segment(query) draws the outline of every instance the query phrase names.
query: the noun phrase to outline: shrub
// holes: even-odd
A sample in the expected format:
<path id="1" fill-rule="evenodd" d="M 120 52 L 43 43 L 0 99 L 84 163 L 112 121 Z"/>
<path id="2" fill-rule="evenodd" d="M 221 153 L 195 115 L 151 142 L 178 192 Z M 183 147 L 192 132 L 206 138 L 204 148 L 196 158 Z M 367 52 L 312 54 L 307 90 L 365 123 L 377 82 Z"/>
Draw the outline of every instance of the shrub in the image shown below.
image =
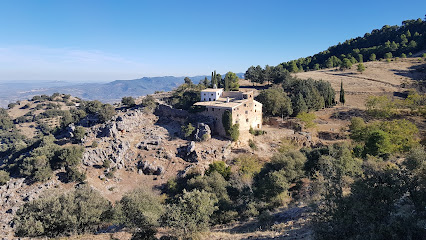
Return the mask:
<path id="1" fill-rule="evenodd" d="M 230 136 L 231 140 L 235 142 L 236 141 L 239 139 L 239 124 L 237 124 L 239 123 L 235 124 L 231 127 L 230 132 Z"/>
<path id="2" fill-rule="evenodd" d="M 257 147 L 255 143 L 252 139 L 249 139 L 248 143 L 250 148 L 254 150 L 257 150 Z"/>
<path id="3" fill-rule="evenodd" d="M 374 117 L 381 118 L 388 118 L 395 114 L 395 106 L 394 104 L 388 96 L 370 96 L 366 101 L 365 105 L 367 109 L 367 113 L 372 116 Z"/>
<path id="4" fill-rule="evenodd" d="M 0 186 L 6 184 L 10 179 L 9 173 L 3 170 L 0 170 Z"/>
<path id="5" fill-rule="evenodd" d="M 135 101 L 133 97 L 129 96 L 130 97 L 123 97 L 121 101 L 122 104 L 128 106 L 128 107 L 132 107 L 136 105 Z"/>
<path id="6" fill-rule="evenodd" d="M 85 181 L 87 177 L 85 173 L 80 172 L 77 168 L 78 167 L 67 167 L 65 168 L 66 172 L 66 178 L 67 182 L 81 182 Z"/>
<path id="7" fill-rule="evenodd" d="M 102 167 L 106 168 L 106 169 L 110 168 L 110 160 L 106 159 L 103 161 L 103 163 Z"/>
<path id="8" fill-rule="evenodd" d="M 14 108 L 17 104 L 18 103 L 9 103 L 8 105 L 8 109 L 10 109 Z"/>
<path id="9" fill-rule="evenodd" d="M 313 122 L 316 118 L 315 114 L 314 113 L 310 113 L 302 112 L 295 117 L 301 120 L 305 125 L 306 128 L 312 128 L 316 126 L 317 125 Z"/>
<path id="10" fill-rule="evenodd" d="M 142 100 L 141 104 L 144 108 L 144 111 L 147 112 L 153 112 L 157 105 L 157 103 L 154 97 L 150 95 L 148 95 Z"/>
<path id="11" fill-rule="evenodd" d="M 182 197 L 178 198 L 177 203 L 168 205 L 165 217 L 165 223 L 174 230 L 177 236 L 184 237 L 189 237 L 193 236 L 197 233 L 207 230 L 209 226 L 210 218 L 217 208 L 215 205 L 218 201 L 214 198 L 212 198 L 212 194 L 195 189 L 195 190 L 188 192 L 184 190 Z"/>
<path id="12" fill-rule="evenodd" d="M 86 132 L 84 127 L 80 126 L 77 126 L 74 131 L 73 134 L 74 134 L 73 139 L 77 142 L 81 142 L 81 141 L 84 137 Z"/>
<path id="13" fill-rule="evenodd" d="M 195 130 L 195 127 L 190 123 L 189 123 L 185 126 L 181 126 L 181 130 L 185 138 L 187 138 L 191 136 Z"/>
<path id="14" fill-rule="evenodd" d="M 10 117 L 5 109 L 1 108 L 0 109 L 0 130 L 6 130 L 10 129 L 14 127 L 14 125 Z"/>
<path id="15" fill-rule="evenodd" d="M 130 228 L 142 230 L 146 230 L 151 229 L 159 225 L 160 218 L 164 212 L 164 208 L 158 196 L 156 196 L 152 193 L 147 192 L 141 189 L 137 189 L 123 196 L 119 202 L 116 208 L 116 214 L 119 222 Z"/>
<path id="16" fill-rule="evenodd" d="M 211 173 L 215 171 L 222 175 L 224 178 L 228 180 L 230 176 L 231 172 L 231 168 L 230 166 L 226 166 L 225 162 L 221 161 L 216 161 L 212 163 L 211 163 L 205 173 L 206 175 L 210 175 Z"/>
<path id="17" fill-rule="evenodd" d="M 88 187 L 84 187 L 65 194 L 59 195 L 48 195 L 24 204 L 16 213 L 14 220 L 16 227 L 15 234 L 20 237 L 34 237 L 43 236 L 54 237 L 74 233 L 82 233 L 96 230 L 101 225 L 105 223 L 109 218 L 109 213 L 111 210 L 111 204 L 97 192 Z"/>
<path id="18" fill-rule="evenodd" d="M 92 148 L 97 148 L 98 146 L 98 142 L 97 141 L 93 141 L 91 145 Z"/>
<path id="19" fill-rule="evenodd" d="M 245 180 L 251 180 L 255 175 L 259 173 L 262 167 L 262 165 L 260 161 L 256 156 L 252 155 L 241 155 L 236 159 L 234 160 L 236 165 L 238 166 L 238 171 L 242 176 Z"/>
<path id="20" fill-rule="evenodd" d="M 58 154 L 58 166 L 61 167 L 74 167 L 78 166 L 81 162 L 82 156 L 83 156 L 84 148 L 81 146 L 72 145 L 72 146 L 65 147 L 58 151 L 57 156 Z"/>
<path id="21" fill-rule="evenodd" d="M 418 131 L 417 127 L 412 123 L 404 119 L 398 120 L 378 122 L 374 122 L 366 125 L 361 118 L 353 118 L 349 127 L 351 132 L 350 138 L 357 142 L 364 143 L 364 157 L 366 154 L 375 155 L 387 155 L 393 153 L 400 153 L 409 151 L 412 148 L 417 146 L 419 141 L 416 135 Z"/>
<path id="22" fill-rule="evenodd" d="M 287 191 L 291 183 L 303 176 L 304 172 L 304 166 L 306 158 L 301 152 L 297 151 L 282 153 L 278 153 L 273 156 L 270 162 L 265 164 L 261 171 L 255 176 L 254 181 L 254 190 L 255 196 L 259 199 L 268 203 L 273 201 L 277 197 L 281 194 Z"/>

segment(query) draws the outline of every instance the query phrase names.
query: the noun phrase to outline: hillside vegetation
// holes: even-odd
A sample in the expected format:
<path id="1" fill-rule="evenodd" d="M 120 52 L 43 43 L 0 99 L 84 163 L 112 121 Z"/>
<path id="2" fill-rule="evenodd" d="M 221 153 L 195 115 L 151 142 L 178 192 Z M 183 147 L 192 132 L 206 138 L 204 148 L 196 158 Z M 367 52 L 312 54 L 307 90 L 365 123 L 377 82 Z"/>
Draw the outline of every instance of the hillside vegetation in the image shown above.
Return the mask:
<path id="1" fill-rule="evenodd" d="M 397 57 L 402 58 L 411 57 L 416 53 L 426 48 L 426 22 L 419 18 L 416 20 L 409 20 L 403 21 L 401 26 L 393 26 L 385 25 L 380 29 L 376 29 L 366 34 L 362 37 L 354 38 L 330 47 L 326 50 L 311 56 L 282 63 L 276 66 L 266 66 L 263 68 L 259 65 L 248 68 L 245 74 L 245 78 L 258 83 L 268 82 L 281 83 L 285 80 L 287 74 L 335 67 L 342 69 L 349 69 L 353 64 L 384 59 L 389 59 L 393 57 Z"/>
<path id="2" fill-rule="evenodd" d="M 425 140 L 426 95 L 414 89 L 416 76 L 423 76 L 418 71 L 424 64 L 424 59 L 397 59 L 389 56 L 389 61 L 371 61 L 354 71 L 348 66 L 362 57 L 355 58 L 353 46 L 358 48 L 358 54 L 387 54 L 386 42 L 405 35 L 407 42 L 400 42 L 394 53 L 423 50 L 424 21 L 407 21 L 400 27 L 387 27 L 355 40 L 330 48 L 328 53 L 313 56 L 310 61 L 324 69 L 302 72 L 312 63 L 292 62 L 299 70 L 291 69 L 292 75 L 285 65 L 248 70 L 246 77 L 258 85 L 255 98 L 263 104 L 264 125 L 262 130 L 250 130 L 247 137 L 232 136 L 232 141 L 213 134 L 198 112 L 203 110 L 192 106 L 200 97 L 201 90 L 215 85 L 230 90 L 249 87 L 231 71 L 223 77 L 213 72 L 210 82 L 206 77 L 196 85 L 189 77 L 173 91 L 139 98 L 123 97 L 120 104 L 105 104 L 99 101 L 86 101 L 63 94 L 43 95 L 9 105 L 9 109 L 0 109 L 0 195 L 5 197 L 0 202 L 2 231 L 10 231 L 7 237 L 63 237 L 97 239 L 112 239 L 125 231 L 126 239 L 272 239 L 423 239 L 426 234 L 426 161 Z M 346 54 L 338 65 L 325 69 L 331 54 Z M 231 128 L 232 118 L 227 114 L 223 124 Z"/>

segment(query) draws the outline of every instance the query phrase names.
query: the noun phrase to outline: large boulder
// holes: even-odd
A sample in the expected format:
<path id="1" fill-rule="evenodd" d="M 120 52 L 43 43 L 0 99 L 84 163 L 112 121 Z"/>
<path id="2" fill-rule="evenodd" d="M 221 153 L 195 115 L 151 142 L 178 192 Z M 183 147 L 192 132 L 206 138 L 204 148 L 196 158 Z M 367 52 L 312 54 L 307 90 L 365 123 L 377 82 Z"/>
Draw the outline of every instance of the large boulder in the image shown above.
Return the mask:
<path id="1" fill-rule="evenodd" d="M 178 157 L 180 157 L 184 160 L 188 162 L 198 162 L 198 155 L 196 151 L 195 150 L 195 143 L 196 142 L 192 141 L 186 146 L 181 146 L 183 147 L 178 148 Z"/>
<path id="2" fill-rule="evenodd" d="M 211 131 L 210 126 L 204 123 L 199 123 L 197 126 L 196 132 L 195 135 L 195 140 L 197 141 L 201 141 L 206 140 L 211 138 Z"/>
<path id="3" fill-rule="evenodd" d="M 154 160 L 154 162 L 152 163 L 147 162 L 149 161 L 139 161 L 137 165 L 137 167 L 140 171 L 141 169 L 143 173 L 147 175 L 161 175 L 164 171 L 164 167 L 160 165 L 156 165 Z"/>

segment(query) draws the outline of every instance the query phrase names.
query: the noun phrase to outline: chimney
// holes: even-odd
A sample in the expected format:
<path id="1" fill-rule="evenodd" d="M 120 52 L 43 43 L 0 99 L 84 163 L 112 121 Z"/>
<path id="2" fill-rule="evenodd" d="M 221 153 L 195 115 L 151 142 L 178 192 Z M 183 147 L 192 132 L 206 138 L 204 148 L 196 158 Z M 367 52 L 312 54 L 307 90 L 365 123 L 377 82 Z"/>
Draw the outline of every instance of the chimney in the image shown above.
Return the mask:
<path id="1" fill-rule="evenodd" d="M 230 99 L 228 96 L 226 102 L 229 103 Z"/>

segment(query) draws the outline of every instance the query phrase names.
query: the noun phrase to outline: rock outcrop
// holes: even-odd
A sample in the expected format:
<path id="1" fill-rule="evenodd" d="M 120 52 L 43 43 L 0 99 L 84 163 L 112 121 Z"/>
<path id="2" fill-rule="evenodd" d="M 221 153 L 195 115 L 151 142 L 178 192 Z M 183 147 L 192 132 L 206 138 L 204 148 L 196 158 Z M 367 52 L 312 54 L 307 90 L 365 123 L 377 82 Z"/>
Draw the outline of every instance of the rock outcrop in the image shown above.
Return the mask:
<path id="1" fill-rule="evenodd" d="M 202 141 L 207 140 L 211 138 L 211 131 L 209 125 L 208 125 L 204 123 L 199 123 L 197 126 L 197 128 L 195 134 L 195 140 L 198 141 Z"/>
<path id="2" fill-rule="evenodd" d="M 198 155 L 196 151 L 195 150 L 195 143 L 196 142 L 192 141 L 186 146 L 183 146 L 179 148 L 178 147 L 178 152 L 177 156 L 188 162 L 194 163 L 198 162 Z"/>

